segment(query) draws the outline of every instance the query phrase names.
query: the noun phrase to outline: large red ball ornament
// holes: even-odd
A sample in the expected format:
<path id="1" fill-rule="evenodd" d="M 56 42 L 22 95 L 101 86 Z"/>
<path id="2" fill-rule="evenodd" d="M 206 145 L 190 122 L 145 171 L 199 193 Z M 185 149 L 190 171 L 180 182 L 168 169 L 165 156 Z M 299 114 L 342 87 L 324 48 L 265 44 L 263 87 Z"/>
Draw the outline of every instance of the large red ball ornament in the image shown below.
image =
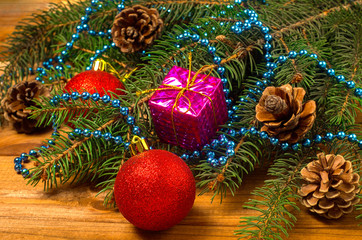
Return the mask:
<path id="1" fill-rule="evenodd" d="M 78 93 L 87 92 L 91 94 L 98 92 L 101 97 L 106 94 L 110 95 L 110 91 L 118 95 L 123 95 L 125 94 L 123 90 L 125 89 L 123 83 L 117 78 L 111 74 L 107 72 L 103 71 L 97 71 L 91 70 L 80 73 L 75 76 L 65 85 L 64 89 L 69 92 L 77 91 Z"/>
<path id="2" fill-rule="evenodd" d="M 188 214 L 192 207 L 195 199 L 195 193 L 196 189 L 193 174 L 183 160 L 173 153 L 163 150 L 149 150 L 132 157 L 122 166 L 116 178 L 114 192 L 116 203 L 120 211 L 127 220 L 137 227 L 146 230 L 158 231 L 167 229 L 178 223 Z"/>

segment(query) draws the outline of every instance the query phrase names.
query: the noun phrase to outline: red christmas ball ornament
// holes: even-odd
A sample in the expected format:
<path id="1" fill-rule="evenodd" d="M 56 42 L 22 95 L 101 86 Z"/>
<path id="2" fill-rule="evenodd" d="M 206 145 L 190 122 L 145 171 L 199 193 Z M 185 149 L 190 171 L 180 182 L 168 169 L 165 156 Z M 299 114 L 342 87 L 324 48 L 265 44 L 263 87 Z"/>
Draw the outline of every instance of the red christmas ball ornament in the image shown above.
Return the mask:
<path id="1" fill-rule="evenodd" d="M 150 150 L 141 153 L 130 158 L 121 168 L 116 178 L 114 192 L 116 203 L 120 211 L 127 220 L 137 227 L 146 230 L 158 231 L 168 229 L 181 221 L 190 211 L 194 203 L 196 190 L 194 177 L 191 171 L 181 158 L 170 152 L 163 150 Z"/>
<path id="2" fill-rule="evenodd" d="M 103 71 L 98 71 L 90 70 L 78 74 L 71 79 L 65 86 L 64 89 L 69 92 L 77 91 L 78 93 L 87 92 L 91 94 L 98 92 L 101 97 L 106 94 L 110 94 L 112 92 L 118 95 L 125 95 L 124 90 L 125 88 L 122 82 L 118 78 L 107 72 Z"/>

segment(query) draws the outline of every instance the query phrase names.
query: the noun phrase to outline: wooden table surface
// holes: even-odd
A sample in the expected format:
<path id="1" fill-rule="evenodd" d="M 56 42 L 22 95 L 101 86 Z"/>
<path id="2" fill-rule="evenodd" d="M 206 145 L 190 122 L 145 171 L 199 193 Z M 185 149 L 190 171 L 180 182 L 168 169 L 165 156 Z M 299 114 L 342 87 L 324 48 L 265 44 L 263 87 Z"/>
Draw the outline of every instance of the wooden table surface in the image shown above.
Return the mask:
<path id="1" fill-rule="evenodd" d="M 266 169 L 260 169 L 246 177 L 242 186 L 233 198 L 230 193 L 221 205 L 218 201 L 210 203 L 211 193 L 196 197 L 194 206 L 189 214 L 181 223 L 166 231 L 160 232 L 150 232 L 139 230 L 126 221 L 117 210 L 104 208 L 102 204 L 102 197 L 95 198 L 97 191 L 91 187 L 86 185 L 74 187 L 66 186 L 44 193 L 41 185 L 36 187 L 28 186 L 21 176 L 16 174 L 13 168 L 13 161 L 14 157 L 39 145 L 44 138 L 48 137 L 50 133 L 45 133 L 32 135 L 18 134 L 10 128 L 0 128 L 0 239 L 120 239 L 124 240 L 133 239 L 139 239 L 146 240 L 150 239 L 191 240 L 215 240 L 238 239 L 234 234 L 241 216 L 249 216 L 255 213 L 242 208 L 243 203 L 253 196 L 249 194 L 255 187 L 262 186 L 266 176 Z M 295 213 L 298 219 L 288 239 L 297 240 L 362 240 L 362 228 L 357 226 L 355 219 L 356 213 L 342 217 L 339 221 L 326 220 L 312 215 L 301 206 L 302 211 Z M 48 0 L 0 0 L 0 42 L 4 41 L 6 35 L 12 32 L 17 22 L 37 9 L 48 7 Z M 62 2 L 59 0 L 53 0 L 53 2 Z"/>

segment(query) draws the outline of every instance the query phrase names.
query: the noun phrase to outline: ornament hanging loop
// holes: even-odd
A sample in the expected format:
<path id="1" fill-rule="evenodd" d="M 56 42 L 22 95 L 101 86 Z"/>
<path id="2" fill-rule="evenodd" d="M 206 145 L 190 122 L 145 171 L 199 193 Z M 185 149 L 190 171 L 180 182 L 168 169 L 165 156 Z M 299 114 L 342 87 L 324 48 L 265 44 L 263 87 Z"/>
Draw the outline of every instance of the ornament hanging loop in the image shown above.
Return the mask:
<path id="1" fill-rule="evenodd" d="M 130 149 L 132 157 L 138 154 L 149 150 L 149 147 L 147 143 L 144 138 L 140 138 L 139 136 L 134 136 L 131 142 Z"/>

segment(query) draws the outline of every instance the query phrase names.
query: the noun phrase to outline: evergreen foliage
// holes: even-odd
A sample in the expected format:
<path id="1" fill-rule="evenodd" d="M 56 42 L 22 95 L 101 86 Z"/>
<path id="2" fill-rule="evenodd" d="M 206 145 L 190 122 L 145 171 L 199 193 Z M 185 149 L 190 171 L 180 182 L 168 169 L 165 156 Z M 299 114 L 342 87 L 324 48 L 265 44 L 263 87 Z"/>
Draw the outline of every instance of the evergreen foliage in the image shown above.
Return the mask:
<path id="1" fill-rule="evenodd" d="M 131 5 L 140 4 L 159 9 L 165 26 L 162 36 L 145 53 L 123 54 L 117 49 L 111 49 L 101 57 L 110 63 L 122 76 L 137 68 L 125 82 L 126 95 L 116 97 L 121 101 L 121 105 L 129 108 L 144 136 L 148 138 L 152 146 L 182 154 L 185 150 L 158 141 L 147 104 L 150 94 L 138 95 L 137 92 L 157 88 L 171 67 L 175 65 L 187 68 L 191 64 L 194 72 L 206 64 L 214 76 L 219 76 L 212 58 L 205 47 L 190 40 L 184 41 L 181 48 L 175 46 L 181 42 L 176 38 L 186 30 L 195 29 L 200 36 L 207 35 L 211 45 L 217 48 L 216 54 L 223 59 L 222 64 L 226 69 L 225 75 L 231 86 L 231 96 L 235 103 L 247 94 L 247 90 L 260 80 L 265 68 L 263 53 L 264 40 L 260 31 L 253 28 L 239 36 L 231 32 L 230 27 L 236 21 L 245 19 L 244 8 L 254 9 L 263 23 L 270 27 L 274 39 L 272 55 L 273 59 L 292 50 L 298 52 L 303 49 L 316 54 L 338 73 L 355 82 L 361 87 L 362 1 L 300 0 L 296 1 L 278 0 L 264 4 L 259 1 L 251 1 L 233 8 L 226 7 L 230 1 L 202 0 L 178 0 L 174 1 L 160 0 L 133 0 Z M 318 152 L 335 153 L 341 152 L 345 158 L 353 161 L 355 171 L 361 172 L 361 149 L 346 140 L 335 140 L 299 150 L 283 152 L 268 141 L 249 133 L 243 136 L 227 136 L 237 143 L 234 156 L 222 167 L 212 167 L 203 156 L 196 163 L 190 161 L 202 193 L 213 191 L 212 201 L 218 195 L 221 199 L 230 191 L 233 195 L 242 183 L 243 177 L 259 165 L 271 165 L 269 170 L 270 180 L 252 193 L 256 198 L 245 204 L 246 208 L 260 212 L 256 217 L 242 217 L 239 228 L 235 233 L 241 238 L 264 239 L 282 239 L 296 222 L 297 199 L 296 191 L 302 183 L 299 172 L 308 162 L 315 159 Z M 112 204 L 113 186 L 119 167 L 131 156 L 123 144 L 115 144 L 102 138 L 73 136 L 67 138 L 74 128 L 97 130 L 130 140 L 132 133 L 123 116 L 108 104 L 100 102 L 76 100 L 64 101 L 54 107 L 47 98 L 39 108 L 32 108 L 34 118 L 39 117 L 39 124 L 55 122 L 60 128 L 61 134 L 54 136 L 56 144 L 48 149 L 42 149 L 41 157 L 31 159 L 37 163 L 31 171 L 30 184 L 44 183 L 45 190 L 67 182 L 77 183 L 92 182 L 101 188 L 101 193 L 106 193 L 105 203 Z M 34 15 L 22 23 L 8 40 L 6 50 L 0 54 L 0 61 L 10 63 L 4 67 L 0 87 L 0 98 L 3 98 L 8 88 L 30 75 L 29 67 L 37 68 L 44 61 L 61 53 L 76 31 L 76 27 L 90 1 L 81 1 L 74 4 L 59 4 L 46 11 Z M 317 102 L 317 117 L 313 127 L 306 137 L 311 138 L 317 134 L 324 135 L 328 132 L 356 133 L 361 140 L 361 128 L 355 121 L 357 111 L 361 111 L 362 100 L 345 87 L 345 83 L 337 83 L 320 70 L 310 58 L 303 57 L 289 61 L 276 69 L 274 87 L 289 83 L 296 87 L 302 87 L 308 92 L 305 98 Z M 53 96 L 62 94 L 65 81 L 78 73 L 84 71 L 95 51 L 111 43 L 107 39 L 82 33 L 70 52 L 64 65 L 64 72 L 60 77 L 57 69 L 47 69 L 47 77 L 43 77 L 45 84 L 53 86 Z M 254 117 L 257 100 L 243 103 L 236 113 L 240 120 L 221 127 L 238 131 L 240 128 L 261 127 Z M 101 10 L 91 16 L 89 24 L 92 30 L 99 31 L 109 29 L 117 12 L 117 5 L 112 1 L 106 1 Z M 187 56 L 191 50 L 193 59 L 190 63 Z M 298 75 L 302 77 L 300 82 L 293 81 Z M 224 152 L 222 148 L 216 155 L 221 156 Z M 224 17 L 215 17 L 222 12 Z M 361 203 L 356 209 L 362 210 Z M 196 27 L 205 24 L 203 28 Z M 256 100 L 261 96 L 256 94 Z"/>

